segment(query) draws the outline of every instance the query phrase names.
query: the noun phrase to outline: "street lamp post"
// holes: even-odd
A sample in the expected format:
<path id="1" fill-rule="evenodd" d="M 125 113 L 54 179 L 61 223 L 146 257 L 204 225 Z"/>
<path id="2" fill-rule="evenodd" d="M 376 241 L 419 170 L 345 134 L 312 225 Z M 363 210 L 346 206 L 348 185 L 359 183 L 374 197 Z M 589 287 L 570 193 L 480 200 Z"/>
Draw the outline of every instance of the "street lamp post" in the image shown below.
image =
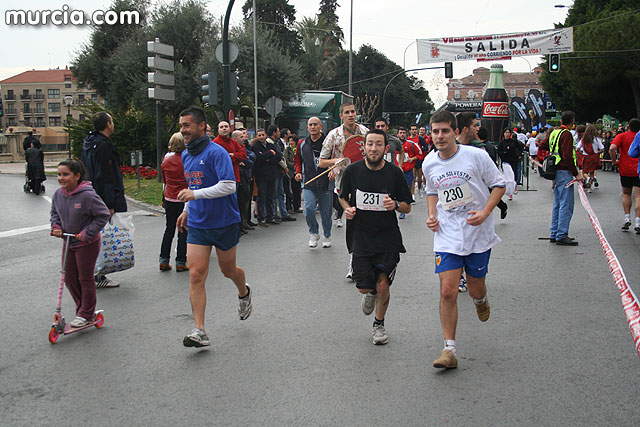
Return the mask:
<path id="1" fill-rule="evenodd" d="M 409 47 L 415 43 L 417 42 L 415 41 L 413 41 L 405 48 L 403 56 L 403 69 L 406 69 L 406 53 Z"/>
<path id="2" fill-rule="evenodd" d="M 73 97 L 70 95 L 66 95 L 64 98 L 64 103 L 67 108 L 67 133 L 68 147 L 68 151 L 69 159 L 73 158 L 72 157 L 71 149 L 70 130 L 70 121 L 71 115 L 70 110 L 71 106 L 73 103 Z"/>

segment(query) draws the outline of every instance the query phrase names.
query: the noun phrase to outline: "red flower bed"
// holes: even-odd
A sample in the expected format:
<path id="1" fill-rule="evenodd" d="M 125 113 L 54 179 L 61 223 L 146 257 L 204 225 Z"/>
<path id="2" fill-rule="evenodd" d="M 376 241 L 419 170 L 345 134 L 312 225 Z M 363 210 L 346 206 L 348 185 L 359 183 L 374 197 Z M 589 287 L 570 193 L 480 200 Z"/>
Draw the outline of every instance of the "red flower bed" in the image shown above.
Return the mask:
<path id="1" fill-rule="evenodd" d="M 153 179 L 157 178 L 158 173 L 156 169 L 150 167 L 140 166 L 140 175 L 142 179 Z M 123 175 L 128 178 L 137 178 L 137 171 L 135 167 L 129 166 L 121 166 L 121 171 Z"/>

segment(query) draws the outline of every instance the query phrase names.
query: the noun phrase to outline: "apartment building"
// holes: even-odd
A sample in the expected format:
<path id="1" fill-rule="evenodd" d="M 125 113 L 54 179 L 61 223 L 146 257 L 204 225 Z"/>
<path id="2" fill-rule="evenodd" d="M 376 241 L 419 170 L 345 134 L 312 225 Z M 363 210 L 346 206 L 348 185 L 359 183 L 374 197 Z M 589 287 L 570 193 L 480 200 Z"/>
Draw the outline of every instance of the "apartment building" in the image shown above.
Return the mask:
<path id="1" fill-rule="evenodd" d="M 94 90 L 86 88 L 80 88 L 68 67 L 64 69 L 38 70 L 27 71 L 0 81 L 0 94 L 2 101 L 3 114 L 0 118 L 0 153 L 7 153 L 13 151 L 10 137 L 16 133 L 22 133 L 33 130 L 40 138 L 44 151 L 62 151 L 67 149 L 67 136 L 63 128 L 67 120 L 67 115 L 75 119 L 83 119 L 82 113 L 76 108 L 89 101 L 102 102 Z M 20 140 L 18 151 L 22 150 Z"/>
<path id="2" fill-rule="evenodd" d="M 485 67 L 480 67 L 473 70 L 473 74 L 459 79 L 450 79 L 447 84 L 448 90 L 447 101 L 461 102 L 481 101 L 489 79 L 490 69 Z M 536 89 L 543 92 L 539 79 L 543 69 L 540 67 L 536 67 L 530 72 L 516 73 L 504 72 L 504 83 L 507 94 L 509 98 L 518 97 L 525 98 L 530 89 Z"/>

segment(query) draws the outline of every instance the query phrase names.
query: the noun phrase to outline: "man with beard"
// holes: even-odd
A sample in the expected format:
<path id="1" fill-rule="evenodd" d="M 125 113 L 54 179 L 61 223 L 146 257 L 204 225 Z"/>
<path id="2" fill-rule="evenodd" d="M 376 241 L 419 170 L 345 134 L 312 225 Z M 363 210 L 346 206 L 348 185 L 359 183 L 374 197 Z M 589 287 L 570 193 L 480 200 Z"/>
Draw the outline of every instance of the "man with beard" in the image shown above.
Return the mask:
<path id="1" fill-rule="evenodd" d="M 240 215 L 237 207 L 235 175 L 229 153 L 217 144 L 213 144 L 205 133 L 206 125 L 206 116 L 200 107 L 190 107 L 180 112 L 180 131 L 183 136 L 187 148 L 183 153 L 184 173 L 190 188 L 179 191 L 178 199 L 185 203 L 185 209 L 176 222 L 179 232 L 188 227 L 187 252 L 190 275 L 190 298 L 195 325 L 193 331 L 182 340 L 185 347 L 198 347 L 209 346 L 210 342 L 204 328 L 206 304 L 206 290 L 205 285 L 209 270 L 209 265 L 212 247 L 216 248 L 216 255 L 222 274 L 233 281 L 238 291 L 239 304 L 238 311 L 240 320 L 246 320 L 252 312 L 251 292 L 245 281 L 245 271 L 236 264 L 236 252 L 240 234 Z"/>
<path id="2" fill-rule="evenodd" d="M 383 130 L 386 134 L 387 132 L 388 144 L 389 147 L 385 155 L 385 160 L 402 168 L 402 164 L 404 160 L 404 154 L 403 145 L 401 141 L 394 135 L 388 135 L 389 126 L 385 118 L 380 117 L 374 121 L 375 129 Z"/>
<path id="3" fill-rule="evenodd" d="M 390 296 L 389 289 L 395 275 L 396 267 L 400 259 L 400 253 L 406 252 L 402 242 L 402 238 L 395 212 L 406 213 L 410 212 L 413 200 L 402 171 L 384 160 L 384 155 L 388 149 L 388 141 L 386 133 L 375 128 L 365 135 L 365 159 L 350 165 L 345 169 L 341 184 L 339 200 L 345 211 L 347 222 L 347 247 L 352 256 L 353 278 L 360 293 L 364 294 L 361 305 L 364 314 L 369 315 L 375 310 L 375 318 L 373 324 L 373 344 L 384 345 L 389 341 L 384 326 L 384 319 L 389 303 Z"/>

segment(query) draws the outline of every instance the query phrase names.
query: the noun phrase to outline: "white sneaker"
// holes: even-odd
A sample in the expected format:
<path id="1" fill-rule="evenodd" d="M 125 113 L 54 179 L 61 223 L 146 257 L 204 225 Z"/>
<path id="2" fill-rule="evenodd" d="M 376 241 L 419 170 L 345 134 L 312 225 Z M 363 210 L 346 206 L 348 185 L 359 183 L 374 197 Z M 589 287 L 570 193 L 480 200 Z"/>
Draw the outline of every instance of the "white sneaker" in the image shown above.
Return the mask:
<path id="1" fill-rule="evenodd" d="M 85 318 L 78 316 L 68 324 L 73 328 L 79 328 L 85 326 L 89 323 Z"/>
<path id="2" fill-rule="evenodd" d="M 361 302 L 361 306 L 362 310 L 365 315 L 369 315 L 374 311 L 377 297 L 377 294 L 367 293 L 365 294 L 364 294 Z"/>
<path id="3" fill-rule="evenodd" d="M 341 218 L 340 218 L 336 220 L 336 224 L 337 228 L 341 228 L 343 226 L 343 222 L 342 222 Z"/>
<path id="4" fill-rule="evenodd" d="M 330 248 L 331 246 L 331 237 L 324 237 L 322 245 L 323 248 Z"/>
<path id="5" fill-rule="evenodd" d="M 309 247 L 314 248 L 316 247 L 318 242 L 320 238 L 320 235 L 318 234 L 311 234 L 310 237 L 309 243 Z"/>
<path id="6" fill-rule="evenodd" d="M 373 338 L 373 344 L 378 345 L 384 345 L 388 343 L 388 337 L 385 330 L 384 325 L 378 325 L 380 324 L 373 326 L 372 336 Z"/>

